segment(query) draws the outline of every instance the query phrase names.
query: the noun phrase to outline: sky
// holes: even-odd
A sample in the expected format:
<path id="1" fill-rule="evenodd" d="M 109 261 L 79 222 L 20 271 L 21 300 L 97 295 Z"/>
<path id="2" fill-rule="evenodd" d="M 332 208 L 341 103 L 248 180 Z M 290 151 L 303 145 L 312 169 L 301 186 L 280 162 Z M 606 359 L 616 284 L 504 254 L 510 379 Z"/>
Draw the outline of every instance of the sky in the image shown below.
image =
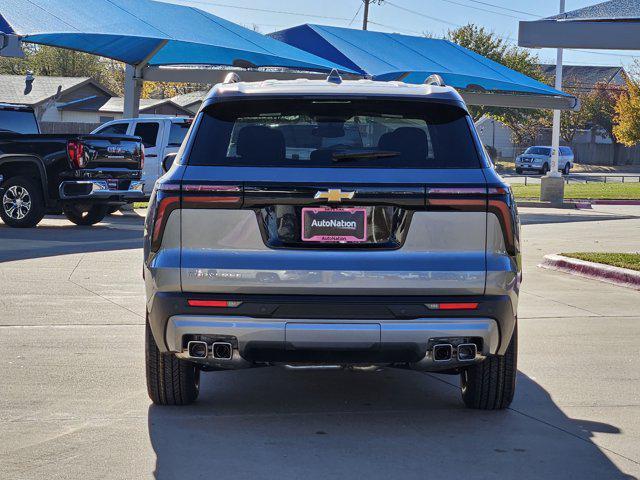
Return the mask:
<path id="1" fill-rule="evenodd" d="M 370 8 L 369 29 L 413 35 L 428 33 L 434 36 L 441 36 L 449 30 L 468 23 L 473 23 L 483 26 L 513 44 L 517 43 L 518 21 L 531 20 L 558 14 L 560 0 L 387 0 L 379 5 L 373 0 Z M 357 28 L 362 28 L 363 0 L 245 0 L 241 3 L 236 0 L 162 0 L 172 3 L 194 6 L 208 11 L 218 16 L 250 28 L 256 28 L 262 33 L 268 33 L 306 23 L 312 23 Z M 568 50 L 564 51 L 564 65 L 601 65 L 630 67 L 636 58 L 640 61 L 640 51 Z M 552 49 L 533 49 L 543 63 L 555 63 L 556 51 Z M 600 2 L 596 0 L 566 0 L 566 12 Z"/>

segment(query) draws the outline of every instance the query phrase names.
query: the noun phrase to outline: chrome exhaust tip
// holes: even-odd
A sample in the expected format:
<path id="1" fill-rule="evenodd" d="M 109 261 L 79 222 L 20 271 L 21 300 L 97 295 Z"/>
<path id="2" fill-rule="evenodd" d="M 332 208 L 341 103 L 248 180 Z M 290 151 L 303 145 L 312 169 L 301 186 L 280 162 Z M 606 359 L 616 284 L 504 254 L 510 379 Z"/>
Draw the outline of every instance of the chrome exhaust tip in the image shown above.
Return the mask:
<path id="1" fill-rule="evenodd" d="M 457 357 L 459 361 L 470 361 L 474 360 L 477 355 L 477 348 L 476 344 L 472 343 L 468 343 L 466 344 L 462 344 L 458 345 L 457 350 Z"/>
<path id="2" fill-rule="evenodd" d="M 453 346 L 450 344 L 438 344 L 433 346 L 433 360 L 436 362 L 442 362 L 451 361 L 453 354 Z"/>
<path id="3" fill-rule="evenodd" d="M 233 347 L 231 343 L 225 342 L 213 342 L 212 347 L 213 359 L 226 360 L 231 360 L 233 355 Z"/>
<path id="4" fill-rule="evenodd" d="M 208 346 L 206 342 L 202 341 L 188 341 L 187 348 L 189 357 L 194 358 L 202 359 L 207 357 L 208 353 Z"/>

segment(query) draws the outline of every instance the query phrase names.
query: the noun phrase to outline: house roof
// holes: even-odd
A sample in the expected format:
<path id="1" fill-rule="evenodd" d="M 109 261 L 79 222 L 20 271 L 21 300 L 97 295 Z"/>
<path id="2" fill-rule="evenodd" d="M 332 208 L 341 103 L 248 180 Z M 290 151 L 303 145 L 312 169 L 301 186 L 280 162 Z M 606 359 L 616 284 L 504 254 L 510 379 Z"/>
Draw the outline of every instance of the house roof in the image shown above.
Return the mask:
<path id="1" fill-rule="evenodd" d="M 614 85 L 623 86 L 626 73 L 623 67 L 609 66 L 589 66 L 567 65 L 563 67 L 563 82 L 564 86 L 591 90 L 597 83 L 604 83 Z M 540 66 L 542 70 L 551 80 L 555 80 L 555 75 L 556 65 L 542 64 Z"/>
<path id="2" fill-rule="evenodd" d="M 26 92 L 25 76 L 21 75 L 0 75 L 0 102 L 7 103 L 35 106 L 55 96 L 59 88 L 63 94 L 92 82 L 100 90 L 104 90 L 106 95 L 111 94 L 89 77 L 58 77 L 36 76 L 32 84 L 30 92 Z"/>
<path id="3" fill-rule="evenodd" d="M 193 114 L 182 106 L 169 99 L 140 99 L 140 112 L 143 113 L 146 111 L 166 104 L 174 107 L 185 115 L 190 116 Z M 98 109 L 99 112 L 104 113 L 123 113 L 124 109 L 124 98 L 120 97 L 112 97 Z"/>
<path id="4" fill-rule="evenodd" d="M 203 102 L 207 96 L 208 92 L 207 90 L 200 90 L 198 91 L 191 92 L 184 94 L 178 95 L 171 98 L 173 102 L 181 106 L 186 108 L 195 104 Z"/>

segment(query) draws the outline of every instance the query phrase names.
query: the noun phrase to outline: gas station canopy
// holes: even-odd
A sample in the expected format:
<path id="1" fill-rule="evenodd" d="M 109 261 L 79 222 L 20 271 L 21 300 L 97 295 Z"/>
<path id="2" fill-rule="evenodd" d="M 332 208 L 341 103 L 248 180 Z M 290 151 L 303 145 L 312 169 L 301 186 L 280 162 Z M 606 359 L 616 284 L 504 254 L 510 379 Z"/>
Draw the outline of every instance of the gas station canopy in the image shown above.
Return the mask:
<path id="1" fill-rule="evenodd" d="M 569 109 L 577 107 L 575 98 L 447 40 L 307 24 L 270 34 L 276 39 L 364 75 L 369 75 L 378 80 L 399 80 L 409 83 L 423 83 L 430 75 L 439 74 L 447 84 L 457 88 L 468 103 L 498 106 Z"/>
<path id="2" fill-rule="evenodd" d="M 613 0 L 535 21 L 520 21 L 518 41 L 520 46 L 532 48 L 582 48 L 632 50 L 640 50 L 640 0 Z"/>

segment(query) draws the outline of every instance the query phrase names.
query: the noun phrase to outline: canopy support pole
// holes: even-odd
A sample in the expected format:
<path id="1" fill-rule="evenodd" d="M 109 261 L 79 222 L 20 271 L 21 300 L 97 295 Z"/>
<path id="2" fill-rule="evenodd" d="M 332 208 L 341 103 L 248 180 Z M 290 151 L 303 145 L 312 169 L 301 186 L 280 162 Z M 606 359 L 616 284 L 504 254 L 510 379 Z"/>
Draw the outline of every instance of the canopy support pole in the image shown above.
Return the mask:
<path id="1" fill-rule="evenodd" d="M 136 65 L 126 65 L 125 70 L 125 84 L 124 113 L 124 118 L 137 118 L 139 115 L 139 109 L 143 78 L 143 70 L 148 64 L 151 59 L 167 44 L 168 40 L 161 40 L 151 52 Z"/>
<path id="2" fill-rule="evenodd" d="M 139 108 L 141 93 L 141 81 L 136 76 L 136 67 L 130 65 L 126 65 L 125 70 L 125 77 L 124 108 L 124 118 L 137 118 L 139 115 Z"/>
<path id="3" fill-rule="evenodd" d="M 554 109 L 553 114 L 552 137 L 551 166 L 546 176 L 541 181 L 541 201 L 548 201 L 554 204 L 562 204 L 564 200 L 564 182 L 559 171 L 560 141 L 561 110 Z M 563 49 L 558 47 L 557 52 L 555 86 L 556 90 L 562 90 L 563 62 Z M 563 14 L 565 10 L 565 0 L 560 0 L 559 14 Z"/>

